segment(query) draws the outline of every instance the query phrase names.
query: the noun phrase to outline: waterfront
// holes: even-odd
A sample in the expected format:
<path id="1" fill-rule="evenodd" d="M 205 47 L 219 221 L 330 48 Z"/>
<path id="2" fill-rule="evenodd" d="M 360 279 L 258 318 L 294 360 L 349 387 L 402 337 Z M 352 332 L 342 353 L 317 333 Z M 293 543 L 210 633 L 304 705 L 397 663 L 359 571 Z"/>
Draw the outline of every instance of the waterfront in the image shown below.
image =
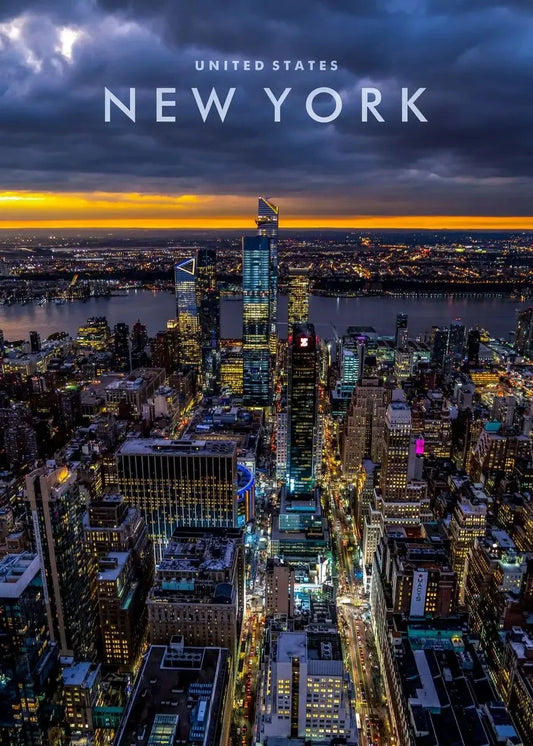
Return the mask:
<path id="1" fill-rule="evenodd" d="M 312 296 L 310 302 L 310 321 L 316 325 L 317 334 L 330 340 L 334 336 L 333 325 L 340 335 L 350 326 L 373 326 L 379 334 L 392 334 L 397 313 L 407 313 L 409 317 L 409 332 L 412 337 L 429 333 L 433 325 L 447 325 L 456 318 L 460 318 L 468 328 L 479 324 L 496 337 L 506 339 L 514 328 L 517 311 L 531 304 L 505 298 L 424 298 L 380 296 L 334 298 L 321 296 Z M 172 293 L 136 290 L 124 296 L 91 298 L 85 302 L 70 302 L 60 306 L 53 303 L 0 306 L 0 326 L 7 340 L 27 339 L 29 330 L 35 330 L 44 338 L 55 332 L 65 331 L 75 337 L 78 328 L 91 316 L 106 316 L 111 327 L 118 322 L 133 323 L 139 319 L 146 325 L 150 336 L 165 328 L 166 320 L 175 316 L 175 301 Z M 221 303 L 221 329 L 223 337 L 240 337 L 242 329 L 242 301 L 224 298 Z M 287 296 L 280 296 L 278 307 L 279 334 L 286 337 Z"/>

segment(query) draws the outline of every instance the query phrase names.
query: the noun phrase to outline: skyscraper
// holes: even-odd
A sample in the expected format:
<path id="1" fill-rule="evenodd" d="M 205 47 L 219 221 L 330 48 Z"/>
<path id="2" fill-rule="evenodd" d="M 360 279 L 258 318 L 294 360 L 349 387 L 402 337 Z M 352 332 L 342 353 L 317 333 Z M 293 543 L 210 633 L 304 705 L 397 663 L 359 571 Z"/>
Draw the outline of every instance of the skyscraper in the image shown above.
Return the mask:
<path id="1" fill-rule="evenodd" d="M 450 328 L 448 340 L 448 355 L 452 362 L 457 363 L 461 362 L 464 354 L 465 338 L 466 329 L 464 324 L 458 318 L 450 324 Z"/>
<path id="2" fill-rule="evenodd" d="M 309 293 L 310 287 L 309 272 L 309 268 L 305 267 L 289 267 L 288 286 L 288 329 L 289 333 L 295 324 L 307 323 L 309 316 Z"/>
<path id="3" fill-rule="evenodd" d="M 258 236 L 267 236 L 270 240 L 270 297 L 269 320 L 269 346 L 271 355 L 275 357 L 277 350 L 277 303 L 278 281 L 278 255 L 277 248 L 279 213 L 279 207 L 266 198 L 261 195 L 258 199 L 258 215 L 256 221 L 258 228 Z"/>
<path id="4" fill-rule="evenodd" d="M 32 353 L 36 353 L 40 351 L 41 347 L 41 341 L 40 336 L 37 331 L 29 331 L 30 351 Z"/>
<path id="5" fill-rule="evenodd" d="M 48 725 L 45 721 L 46 701 L 51 699 L 50 692 L 51 675 L 58 667 L 57 647 L 50 642 L 46 618 L 46 612 L 39 556 L 28 552 L 15 555 L 7 555 L 0 562 L 0 743 L 33 746 L 46 743 L 44 737 Z"/>
<path id="6" fill-rule="evenodd" d="M 198 250 L 197 279 L 196 287 L 202 362 L 202 372 L 204 391 L 209 394 L 217 394 L 220 389 L 220 298 L 218 290 L 216 268 L 216 249 L 209 247 L 205 247 Z"/>
<path id="7" fill-rule="evenodd" d="M 402 349 L 406 347 L 408 339 L 408 318 L 407 314 L 400 313 L 396 315 L 395 345 L 396 349 Z"/>
<path id="8" fill-rule="evenodd" d="M 522 310 L 518 314 L 515 335 L 515 348 L 519 354 L 529 357 L 533 357 L 533 306 Z"/>
<path id="9" fill-rule="evenodd" d="M 148 360 L 145 351 L 146 346 L 148 342 L 148 336 L 146 326 L 139 320 L 132 326 L 131 339 L 131 361 L 133 369 L 147 364 Z"/>
<path id="10" fill-rule="evenodd" d="M 176 265 L 175 270 L 176 316 L 178 322 L 180 346 L 180 361 L 181 365 L 200 367 L 201 359 L 200 339 L 196 290 L 197 273 L 196 258 L 192 257 Z"/>
<path id="11" fill-rule="evenodd" d="M 26 495 L 33 524 L 34 540 L 42 564 L 43 588 L 51 640 L 59 643 L 61 656 L 74 656 L 80 660 L 94 660 L 96 649 L 96 609 L 91 595 L 96 567 L 94 560 L 86 553 L 83 538 L 83 516 L 85 504 L 76 475 L 65 467 L 50 471 L 46 467 L 32 471 L 26 478 Z"/>
<path id="12" fill-rule="evenodd" d="M 129 371 L 131 368 L 129 335 L 129 327 L 127 324 L 120 322 L 115 325 L 114 330 L 114 366 L 117 371 Z"/>
<path id="13" fill-rule="evenodd" d="M 237 483 L 237 445 L 231 441 L 202 441 L 150 439 L 136 438 L 126 440 L 117 452 L 118 485 L 120 492 L 129 503 L 139 507 L 147 523 L 149 535 L 153 541 L 156 562 L 160 561 L 164 548 L 177 527 L 206 528 L 236 528 L 238 524 Z"/>
<path id="14" fill-rule="evenodd" d="M 291 494 L 305 495 L 313 491 L 315 484 L 317 428 L 318 410 L 318 348 L 313 324 L 300 324 L 294 326 L 289 341 L 288 408 L 288 425 L 287 429 L 288 449 L 288 489 Z"/>
<path id="15" fill-rule="evenodd" d="M 271 402 L 271 365 L 269 344 L 271 283 L 270 278 L 271 263 L 270 256 L 270 247 L 271 239 L 265 236 L 243 238 L 243 391 L 244 403 L 249 406 L 268 407 Z"/>

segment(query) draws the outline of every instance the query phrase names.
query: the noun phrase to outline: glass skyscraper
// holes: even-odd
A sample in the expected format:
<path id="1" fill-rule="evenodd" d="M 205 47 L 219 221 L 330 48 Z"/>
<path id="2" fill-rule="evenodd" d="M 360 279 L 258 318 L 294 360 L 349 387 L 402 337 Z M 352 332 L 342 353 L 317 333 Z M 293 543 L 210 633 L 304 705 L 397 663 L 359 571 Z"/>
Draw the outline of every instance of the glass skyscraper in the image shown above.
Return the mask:
<path id="1" fill-rule="evenodd" d="M 318 407 L 318 349 L 314 326 L 310 324 L 294 325 L 289 341 L 288 409 L 288 426 L 287 430 L 288 446 L 288 488 L 290 493 L 296 495 L 306 495 L 314 490 L 315 484 Z"/>
<path id="2" fill-rule="evenodd" d="M 258 236 L 267 236 L 270 240 L 270 297 L 269 320 L 269 344 L 271 356 L 275 356 L 277 351 L 277 303 L 278 281 L 278 255 L 277 248 L 279 213 L 279 207 L 265 197 L 261 196 L 258 199 L 258 213 L 256 221 L 258 228 Z"/>
<path id="3" fill-rule="evenodd" d="M 176 318 L 178 322 L 180 353 L 180 361 L 181 365 L 201 367 L 201 353 L 196 288 L 196 258 L 192 257 L 176 265 L 175 270 Z"/>
<path id="4" fill-rule="evenodd" d="M 245 406 L 269 407 L 271 402 L 271 364 L 269 342 L 271 299 L 270 271 L 271 267 L 270 250 L 271 239 L 266 236 L 243 237 L 243 395 Z"/>
<path id="5" fill-rule="evenodd" d="M 209 247 L 205 247 L 198 250 L 197 281 L 196 289 L 202 362 L 202 374 L 205 394 L 218 394 L 220 387 L 220 299 L 218 290 L 216 268 L 216 249 Z"/>

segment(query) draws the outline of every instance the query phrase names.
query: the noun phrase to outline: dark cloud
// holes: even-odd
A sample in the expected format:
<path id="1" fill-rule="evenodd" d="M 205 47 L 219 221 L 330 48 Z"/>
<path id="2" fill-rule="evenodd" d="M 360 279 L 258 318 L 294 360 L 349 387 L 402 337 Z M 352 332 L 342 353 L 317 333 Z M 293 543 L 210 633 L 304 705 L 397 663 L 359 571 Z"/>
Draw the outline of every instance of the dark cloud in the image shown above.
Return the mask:
<path id="1" fill-rule="evenodd" d="M 533 73 L 533 13 L 529 3 L 516 0 L 500 4 L 451 0 L 375 0 L 371 2 L 300 0 L 260 4 L 242 0 L 226 3 L 202 1 L 178 4 L 170 0 L 86 0 L 79 2 L 3 2 L 0 6 L 0 188 L 101 189 L 245 194 L 259 191 L 315 198 L 336 195 L 339 213 L 427 213 L 530 214 L 533 194 L 533 110 L 528 99 Z M 343 114 L 331 125 L 312 122 L 304 111 L 308 91 L 323 84 L 343 92 Z M 232 85 L 238 89 L 225 123 L 202 123 L 189 88 L 196 86 L 205 96 L 214 84 L 222 95 Z M 137 124 L 115 113 L 110 125 L 103 122 L 103 86 L 126 98 L 129 86 L 137 87 Z M 195 59 L 263 59 L 265 72 L 196 72 Z M 360 86 L 373 85 L 383 90 L 385 123 L 360 122 Z M 400 123 L 400 87 L 428 88 L 418 102 L 429 122 Z M 339 71 L 273 73 L 269 68 L 273 60 L 339 60 Z M 155 86 L 176 87 L 176 124 L 154 124 Z M 287 85 L 293 89 L 282 109 L 282 124 L 272 122 L 272 107 L 262 90 L 267 85 L 279 94 Z M 73 29 L 78 34 L 70 57 L 68 43 Z M 332 102 L 322 101 L 322 111 L 327 114 Z"/>

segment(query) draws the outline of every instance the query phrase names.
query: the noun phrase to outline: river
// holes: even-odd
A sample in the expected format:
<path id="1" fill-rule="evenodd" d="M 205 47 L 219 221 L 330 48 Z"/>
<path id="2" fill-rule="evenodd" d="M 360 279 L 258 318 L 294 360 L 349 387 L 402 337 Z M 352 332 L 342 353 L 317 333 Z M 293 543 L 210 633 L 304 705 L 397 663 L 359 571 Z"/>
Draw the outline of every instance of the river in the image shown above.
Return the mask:
<path id="1" fill-rule="evenodd" d="M 434 325 L 446 325 L 459 317 L 467 327 L 480 325 L 496 337 L 508 340 L 510 332 L 514 330 L 517 310 L 531 304 L 505 298 L 408 298 L 381 296 L 342 298 L 312 296 L 310 302 L 310 321 L 315 324 L 318 335 L 327 339 L 334 338 L 333 324 L 339 334 L 343 334 L 348 326 L 373 326 L 379 334 L 393 334 L 396 314 L 408 313 L 409 336 L 424 335 Z M 148 333 L 152 336 L 159 330 L 165 328 L 167 319 L 174 317 L 175 303 L 172 293 L 133 290 L 124 296 L 92 298 L 85 302 L 72 302 L 61 305 L 50 303 L 40 306 L 33 304 L 0 306 L 0 326 L 6 340 L 27 339 L 29 330 L 36 330 L 44 339 L 53 332 L 64 331 L 75 337 L 78 328 L 91 316 L 106 316 L 111 327 L 118 322 L 125 322 L 131 325 L 139 319 L 147 326 Z M 242 301 L 224 298 L 221 304 L 221 329 L 223 337 L 240 337 L 242 328 Z M 287 296 L 280 296 L 278 306 L 279 334 L 285 338 L 287 327 Z"/>

